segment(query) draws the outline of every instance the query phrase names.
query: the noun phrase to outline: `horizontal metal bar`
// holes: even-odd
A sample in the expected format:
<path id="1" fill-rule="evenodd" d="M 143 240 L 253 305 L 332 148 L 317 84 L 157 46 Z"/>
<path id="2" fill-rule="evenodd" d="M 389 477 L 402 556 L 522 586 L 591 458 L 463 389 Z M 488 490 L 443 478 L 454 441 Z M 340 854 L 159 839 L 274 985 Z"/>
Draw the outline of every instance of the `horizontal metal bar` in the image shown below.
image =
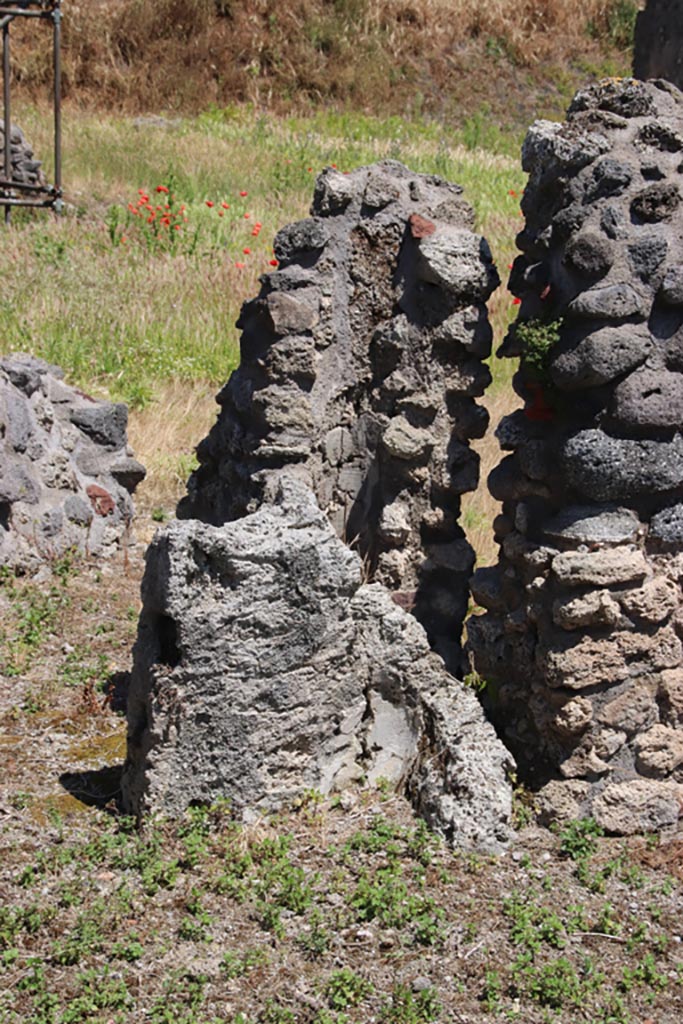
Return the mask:
<path id="1" fill-rule="evenodd" d="M 44 200 L 35 200 L 23 199 L 1 196 L 0 194 L 0 206 L 24 207 L 45 208 L 53 206 L 58 201 L 58 197 Z"/>
<path id="2" fill-rule="evenodd" d="M 9 189 L 17 191 L 24 191 L 44 193 L 49 195 L 53 195 L 57 193 L 57 189 L 52 185 L 40 185 L 20 182 L 14 180 L 0 179 L 0 189 Z"/>
<path id="3" fill-rule="evenodd" d="M 43 19 L 47 19 L 52 18 L 54 12 L 45 10 L 38 10 L 34 11 L 15 9 L 6 9 L 0 8 L 0 15 L 9 19 L 13 19 L 19 17 L 23 17 Z"/>

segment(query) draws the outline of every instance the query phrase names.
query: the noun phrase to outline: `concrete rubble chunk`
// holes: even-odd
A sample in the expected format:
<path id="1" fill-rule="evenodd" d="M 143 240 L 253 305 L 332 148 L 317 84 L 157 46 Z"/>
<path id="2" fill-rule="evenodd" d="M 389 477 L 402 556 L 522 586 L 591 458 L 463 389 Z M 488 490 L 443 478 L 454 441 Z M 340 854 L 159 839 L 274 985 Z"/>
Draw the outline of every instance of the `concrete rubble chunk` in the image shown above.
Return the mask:
<path id="1" fill-rule="evenodd" d="M 397 791 L 405 792 L 431 825 L 456 845 L 497 850 L 508 840 L 511 790 L 505 774 L 511 759 L 486 720 L 475 695 L 451 676 L 433 653 L 420 623 L 396 605 L 382 585 L 363 583 L 360 557 L 339 540 L 311 491 L 285 477 L 273 504 L 264 504 L 257 512 L 220 527 L 178 520 L 158 533 L 149 550 L 129 703 L 129 748 L 122 786 L 127 811 L 178 813 L 191 802 L 230 798 L 236 811 L 268 811 L 285 806 L 311 787 L 327 794 L 362 778 L 386 778 Z"/>
<path id="2" fill-rule="evenodd" d="M 498 562 L 472 591 L 487 611 L 468 622 L 468 646 L 475 669 L 495 687 L 494 721 L 518 760 L 521 778 L 555 775 L 542 791 L 543 820 L 562 819 L 569 811 L 596 817 L 609 831 L 626 834 L 676 825 L 681 801 L 672 785 L 683 777 L 683 682 L 683 317 L 683 210 L 680 181 L 683 146 L 683 94 L 667 82 L 612 79 L 591 85 L 575 95 L 563 125 L 539 121 L 529 131 L 522 155 L 529 178 L 521 203 L 526 224 L 516 240 L 521 253 L 512 264 L 509 287 L 521 301 L 518 315 L 499 352 L 521 360 L 513 384 L 524 406 L 506 417 L 496 431 L 505 455 L 489 477 L 489 490 L 504 504 L 494 530 L 500 549 Z M 648 7 L 670 12 L 680 1 L 649 0 Z"/>
<path id="3" fill-rule="evenodd" d="M 16 354 L 0 358 L 0 564 L 18 571 L 33 571 L 72 550 L 95 556 L 109 556 L 135 543 L 131 528 L 134 512 L 132 494 L 145 475 L 144 467 L 132 457 L 127 442 L 127 406 L 92 400 L 64 382 L 62 370 L 30 355 Z"/>

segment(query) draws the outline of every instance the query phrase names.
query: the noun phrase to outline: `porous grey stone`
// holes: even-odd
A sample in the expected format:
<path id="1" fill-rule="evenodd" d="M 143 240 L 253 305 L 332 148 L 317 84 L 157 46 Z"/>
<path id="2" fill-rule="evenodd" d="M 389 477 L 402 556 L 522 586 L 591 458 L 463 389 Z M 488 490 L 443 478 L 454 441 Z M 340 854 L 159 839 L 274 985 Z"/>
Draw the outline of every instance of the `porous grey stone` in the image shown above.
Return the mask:
<path id="1" fill-rule="evenodd" d="M 608 271 L 612 263 L 613 257 L 612 245 L 603 236 L 587 231 L 576 235 L 569 242 L 565 250 L 565 259 L 575 271 L 588 278 L 595 279 L 604 276 Z"/>
<path id="2" fill-rule="evenodd" d="M 670 617 L 678 606 L 680 595 L 680 589 L 673 581 L 659 575 L 647 581 L 639 589 L 623 591 L 618 594 L 618 599 L 626 614 L 632 618 L 641 619 L 648 623 L 659 623 Z"/>
<path id="3" fill-rule="evenodd" d="M 651 520 L 649 537 L 657 546 L 666 550 L 675 551 L 680 550 L 683 546 L 683 504 L 677 503 L 656 513 Z"/>
<path id="4" fill-rule="evenodd" d="M 113 404 L 93 401 L 87 404 L 79 405 L 72 409 L 70 419 L 77 427 L 98 445 L 113 450 L 118 450 L 125 446 L 128 414 L 127 406 L 122 403 Z"/>
<path id="5" fill-rule="evenodd" d="M 446 672 L 418 622 L 396 605 L 381 584 L 363 584 L 360 558 L 338 539 L 312 493 L 283 476 L 274 504 L 263 504 L 257 512 L 220 527 L 180 520 L 159 531 L 148 552 L 141 615 L 128 707 L 128 754 L 122 782 L 125 809 L 136 814 L 157 810 L 176 815 L 192 802 L 229 798 L 236 812 L 281 809 L 310 787 L 328 794 L 362 778 L 387 778 L 394 788 L 407 794 L 418 811 L 454 845 L 499 850 L 509 837 L 511 793 L 505 772 L 511 760 L 485 718 L 475 695 Z"/>
<path id="6" fill-rule="evenodd" d="M 471 232 L 445 226 L 419 240 L 420 261 L 418 271 L 424 280 L 438 285 L 459 297 L 473 301 L 485 299 L 497 285 L 498 280 L 488 243 L 481 237 Z"/>
<path id="7" fill-rule="evenodd" d="M 552 614 L 554 623 L 569 631 L 592 626 L 614 626 L 620 618 L 620 606 L 610 595 L 608 589 L 600 591 L 591 591 L 584 596 L 578 597 L 557 599 L 553 605 Z"/>
<path id="8" fill-rule="evenodd" d="M 641 368 L 631 374 L 615 388 L 611 405 L 608 410 L 613 421 L 625 428 L 660 429 L 664 428 L 677 429 L 683 424 L 683 375 L 660 368 L 656 369 Z"/>
<path id="9" fill-rule="evenodd" d="M 549 366 L 554 384 L 565 390 L 574 390 L 603 385 L 612 381 L 645 362 L 652 351 L 654 344 L 646 325 L 629 325 L 619 327 L 609 326 L 596 329 L 594 324 L 586 329 L 563 331 L 563 336 L 556 350 L 552 353 Z"/>
<path id="10" fill-rule="evenodd" d="M 588 291 L 580 293 L 578 297 L 570 302 L 567 309 L 568 313 L 580 318 L 596 319 L 601 318 L 608 321 L 623 320 L 631 317 L 644 318 L 647 310 L 646 300 L 632 284 L 618 283 L 596 286 Z"/>
<path id="11" fill-rule="evenodd" d="M 677 306 L 683 305 L 683 266 L 677 265 L 668 269 L 661 286 L 659 294 L 662 300 L 668 305 Z"/>
<path id="12" fill-rule="evenodd" d="M 617 545 L 630 543 L 636 541 L 640 527 L 640 520 L 632 510 L 607 506 L 583 505 L 565 508 L 543 524 L 543 536 L 555 542 L 564 542 L 574 545 Z"/>
<path id="13" fill-rule="evenodd" d="M 631 214 L 636 218 L 649 224 L 671 219 L 680 204 L 681 198 L 678 186 L 672 182 L 658 182 L 648 186 L 640 191 L 633 199 L 631 203 Z"/>
<path id="14" fill-rule="evenodd" d="M 669 492 L 683 484 L 683 438 L 678 434 L 670 441 L 636 440 L 610 436 L 599 429 L 589 429 L 580 432 L 567 440 L 561 450 L 562 465 L 571 486 L 582 495 L 598 502 L 631 499 L 644 495 Z"/>
<path id="15" fill-rule="evenodd" d="M 615 547 L 591 552 L 565 552 L 557 555 L 552 564 L 552 570 L 559 582 L 566 586 L 585 586 L 604 587 L 641 580 L 647 575 L 648 565 L 641 550 L 625 547 Z"/>
<path id="16" fill-rule="evenodd" d="M 677 826 L 680 814 L 683 787 L 674 784 L 640 779 L 610 784 L 592 802 L 592 813 L 597 823 L 609 833 L 620 835 L 631 835 L 647 832 L 654 832 Z"/>

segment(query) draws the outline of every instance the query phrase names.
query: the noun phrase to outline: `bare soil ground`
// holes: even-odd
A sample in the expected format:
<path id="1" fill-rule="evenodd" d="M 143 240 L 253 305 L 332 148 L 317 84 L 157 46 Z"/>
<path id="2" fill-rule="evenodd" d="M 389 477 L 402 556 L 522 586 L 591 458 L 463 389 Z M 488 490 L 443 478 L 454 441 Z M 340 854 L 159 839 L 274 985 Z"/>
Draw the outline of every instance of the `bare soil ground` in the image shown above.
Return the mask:
<path id="1" fill-rule="evenodd" d="M 315 792 L 278 817 L 245 825 L 232 821 L 229 805 L 193 809 L 181 822 L 149 821 L 141 832 L 117 810 L 117 790 L 125 748 L 125 693 L 138 612 L 143 543 L 118 560 L 99 566 L 62 559 L 43 580 L 3 577 L 0 586 L 2 612 L 0 722 L 0 1021 L 7 1024 L 133 1024 L 342 1024 L 494 1021 L 677 1024 L 683 1017 L 683 842 L 676 836 L 639 838 L 626 841 L 594 835 L 591 824 L 572 823 L 560 835 L 534 825 L 531 794 L 519 791 L 515 840 L 502 856 L 451 850 L 416 820 L 400 795 L 366 787 L 324 801 Z M 155 524 L 143 514 L 137 532 L 147 540 Z"/>

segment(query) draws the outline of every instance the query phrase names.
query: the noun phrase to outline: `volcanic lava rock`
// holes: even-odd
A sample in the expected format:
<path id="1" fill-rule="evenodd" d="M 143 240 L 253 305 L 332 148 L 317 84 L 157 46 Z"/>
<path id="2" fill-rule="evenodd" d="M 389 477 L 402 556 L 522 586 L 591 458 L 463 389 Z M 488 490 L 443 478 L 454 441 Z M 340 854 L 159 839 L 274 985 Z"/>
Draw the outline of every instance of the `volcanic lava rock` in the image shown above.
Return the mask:
<path id="1" fill-rule="evenodd" d="M 260 295 L 244 305 L 238 325 L 242 330 L 240 365 L 217 398 L 221 410 L 216 424 L 198 449 L 199 467 L 189 481 L 187 497 L 180 503 L 178 515 L 219 526 L 258 508 L 268 486 L 284 473 L 298 477 L 313 491 L 338 534 L 358 549 L 371 579 L 402 595 L 454 672 L 462 667 L 459 637 L 467 606 L 467 581 L 475 559 L 458 522 L 460 495 L 478 484 L 478 460 L 468 443 L 485 432 L 488 414 L 475 403 L 491 379 L 484 361 L 490 353 L 491 331 L 484 303 L 499 281 L 486 241 L 472 229 L 473 217 L 459 187 L 388 161 L 347 174 L 329 168 L 318 177 L 310 218 L 282 229 L 274 240 L 279 269 L 262 277 Z"/>
<path id="2" fill-rule="evenodd" d="M 486 612 L 468 620 L 469 648 L 479 674 L 494 684 L 498 700 L 493 712 L 503 735 L 531 781 L 551 779 L 542 792 L 543 817 L 592 813 L 610 832 L 674 826 L 683 785 L 683 749 L 676 680 L 683 669 L 681 570 L 683 535 L 683 226 L 679 185 L 683 139 L 683 95 L 666 83 L 609 80 L 577 93 L 564 124 L 537 123 L 530 129 L 522 154 L 530 176 L 522 204 L 527 223 L 518 241 L 522 254 L 515 260 L 509 286 L 521 299 L 519 315 L 502 347 L 501 353 L 522 358 L 514 383 L 526 406 L 504 420 L 497 432 L 506 456 L 490 476 L 490 490 L 504 502 L 497 533 L 501 549 L 498 564 L 474 575 L 473 593 Z"/>
<path id="3" fill-rule="evenodd" d="M 311 787 L 326 795 L 363 778 L 388 781 L 395 790 L 405 793 L 429 823 L 455 845 L 496 850 L 508 839 L 511 795 L 507 773 L 512 763 L 472 691 L 454 679 L 431 649 L 422 626 L 394 602 L 382 584 L 364 583 L 361 558 L 338 538 L 311 491 L 284 475 L 274 496 L 255 512 L 223 526 L 177 521 L 159 532 L 149 549 L 128 709 L 128 755 L 123 778 L 123 799 L 128 812 L 140 814 L 156 810 L 176 815 L 191 803 L 228 798 L 237 814 L 265 813 L 286 806 Z"/>

